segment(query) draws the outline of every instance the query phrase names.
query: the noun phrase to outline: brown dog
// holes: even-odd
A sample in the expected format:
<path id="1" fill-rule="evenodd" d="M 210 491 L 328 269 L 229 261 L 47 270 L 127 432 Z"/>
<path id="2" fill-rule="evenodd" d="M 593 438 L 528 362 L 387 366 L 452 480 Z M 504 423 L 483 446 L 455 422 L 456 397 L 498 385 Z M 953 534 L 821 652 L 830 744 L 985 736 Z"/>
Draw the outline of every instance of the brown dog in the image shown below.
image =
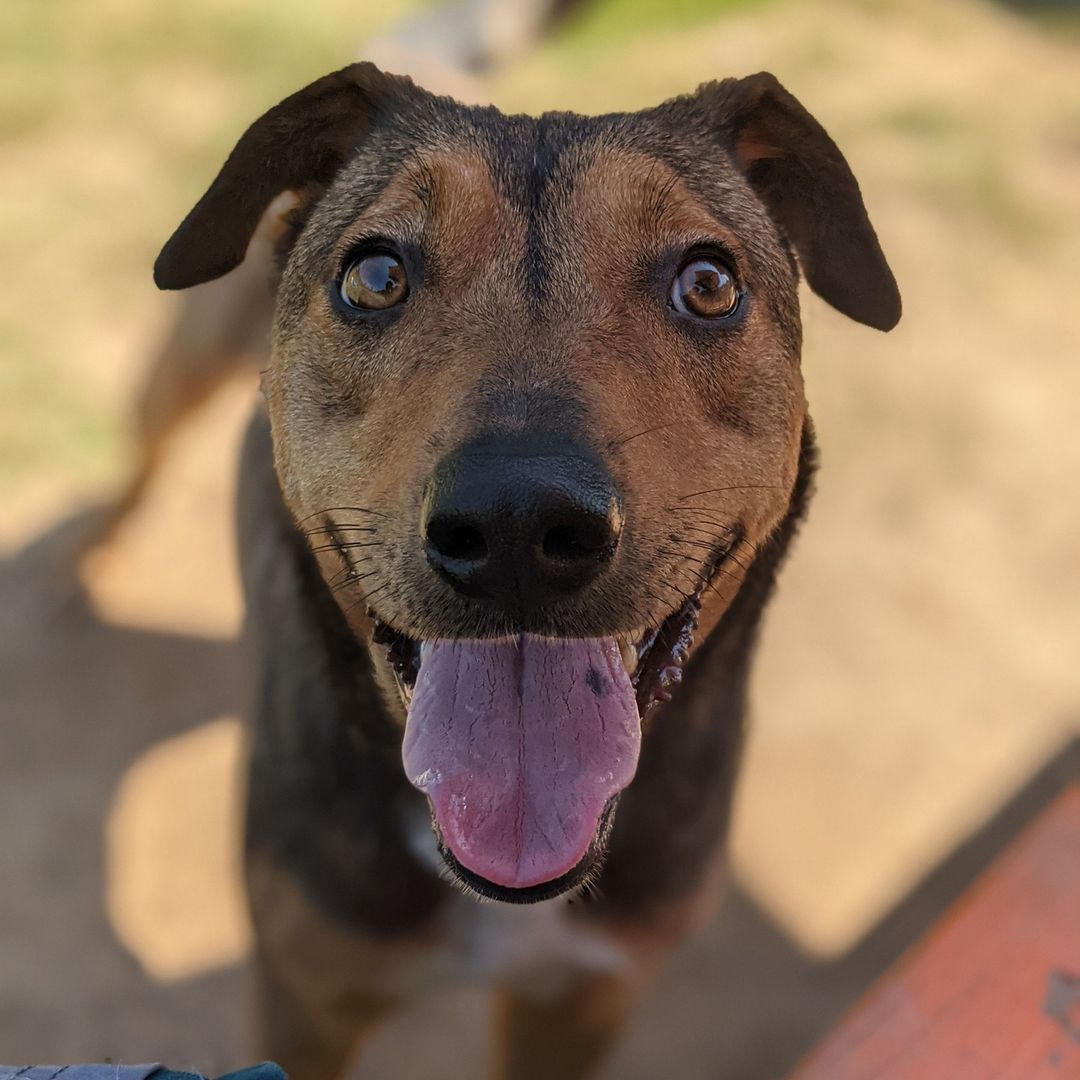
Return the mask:
<path id="1" fill-rule="evenodd" d="M 901 301 L 846 162 L 820 125 L 768 74 L 714 83 L 651 110 L 629 115 L 523 117 L 459 105 L 361 63 L 319 80 L 271 110 L 244 135 L 220 174 L 163 250 L 154 272 L 162 288 L 187 288 L 237 266 L 269 204 L 285 190 L 299 198 L 284 240 L 266 402 L 245 444 L 240 518 L 245 587 L 260 676 L 253 740 L 247 847 L 250 894 L 257 929 L 262 1049 L 299 1080 L 320 1080 L 341 1072 L 362 1035 L 387 1011 L 438 980 L 481 975 L 501 989 L 499 1076 L 583 1077 L 601 1057 L 657 958 L 701 916 L 721 851 L 740 746 L 748 668 L 759 618 L 807 500 L 815 456 L 800 371 L 799 271 L 834 308 L 881 330 L 897 322 Z"/>

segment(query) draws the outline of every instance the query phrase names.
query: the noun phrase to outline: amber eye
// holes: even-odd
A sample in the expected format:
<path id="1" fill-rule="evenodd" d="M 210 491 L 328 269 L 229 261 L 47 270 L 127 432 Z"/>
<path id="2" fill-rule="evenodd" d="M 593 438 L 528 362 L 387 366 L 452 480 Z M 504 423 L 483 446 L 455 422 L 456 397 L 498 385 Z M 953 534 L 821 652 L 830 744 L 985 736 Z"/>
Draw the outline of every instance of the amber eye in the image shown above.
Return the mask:
<path id="1" fill-rule="evenodd" d="M 379 310 L 390 308 L 404 301 L 410 292 L 405 268 L 397 256 L 387 252 L 371 252 L 355 259 L 347 268 L 341 279 L 340 294 L 343 301 L 349 306 L 362 309 Z"/>
<path id="2" fill-rule="evenodd" d="M 738 306 L 740 293 L 732 272 L 722 263 L 710 258 L 699 257 L 685 263 L 672 283 L 670 298 L 672 304 L 678 312 L 706 318 L 719 318 L 731 315 Z"/>

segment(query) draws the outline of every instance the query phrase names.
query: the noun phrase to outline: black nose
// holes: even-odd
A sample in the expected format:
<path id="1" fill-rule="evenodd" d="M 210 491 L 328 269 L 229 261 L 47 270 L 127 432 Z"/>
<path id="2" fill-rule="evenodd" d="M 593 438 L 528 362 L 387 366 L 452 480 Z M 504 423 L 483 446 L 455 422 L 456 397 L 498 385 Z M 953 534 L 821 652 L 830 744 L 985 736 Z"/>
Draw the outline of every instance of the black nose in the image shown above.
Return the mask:
<path id="1" fill-rule="evenodd" d="M 422 525 L 428 561 L 438 574 L 461 594 L 489 601 L 510 612 L 530 610 L 582 589 L 602 572 L 615 553 L 623 526 L 617 490 L 600 463 L 573 452 L 551 451 L 505 441 L 476 444 L 451 454 L 435 469 L 425 496 Z"/>

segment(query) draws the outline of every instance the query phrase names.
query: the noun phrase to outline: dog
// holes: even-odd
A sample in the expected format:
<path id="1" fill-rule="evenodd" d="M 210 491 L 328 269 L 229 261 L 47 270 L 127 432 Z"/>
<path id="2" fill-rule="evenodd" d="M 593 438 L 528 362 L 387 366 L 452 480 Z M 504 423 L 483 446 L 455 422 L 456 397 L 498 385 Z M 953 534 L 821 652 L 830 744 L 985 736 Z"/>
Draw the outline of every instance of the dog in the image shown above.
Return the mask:
<path id="1" fill-rule="evenodd" d="M 339 1076 L 378 1021 L 430 986 L 481 977 L 498 992 L 496 1075 L 514 1080 L 586 1077 L 600 1064 L 659 961 L 712 910 L 743 732 L 747 678 L 761 614 L 809 499 L 816 454 L 800 368 L 799 278 L 839 312 L 882 331 L 899 321 L 901 300 L 848 164 L 820 124 L 769 74 L 722 80 L 643 112 L 589 117 L 555 112 L 532 118 L 461 105 L 361 62 L 318 80 L 272 108 L 248 130 L 154 264 L 160 288 L 190 288 L 236 268 L 274 201 L 290 191 L 292 207 L 278 237 L 280 272 L 264 398 L 244 444 L 237 520 L 255 685 L 245 852 L 255 946 L 259 1048 L 298 1080 Z"/>

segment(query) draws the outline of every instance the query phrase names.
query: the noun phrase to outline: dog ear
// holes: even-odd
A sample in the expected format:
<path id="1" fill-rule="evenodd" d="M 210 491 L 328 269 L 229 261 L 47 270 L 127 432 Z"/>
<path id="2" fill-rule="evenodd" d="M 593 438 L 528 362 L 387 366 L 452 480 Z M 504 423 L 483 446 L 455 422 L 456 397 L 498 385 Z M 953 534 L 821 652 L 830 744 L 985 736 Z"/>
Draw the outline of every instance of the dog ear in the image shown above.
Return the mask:
<path id="1" fill-rule="evenodd" d="M 834 141 L 804 107 L 769 72 L 705 85 L 697 93 L 708 109 L 710 123 L 723 132 L 735 162 L 793 246 L 810 288 L 835 308 L 863 324 L 889 331 L 901 317 L 901 301 L 898 288 L 868 217 L 856 179 Z"/>
<path id="2" fill-rule="evenodd" d="M 346 161 L 386 104 L 404 93 L 421 93 L 408 78 L 385 74 L 370 63 L 356 63 L 317 80 L 271 108 L 244 133 L 212 184 L 169 239 L 154 264 L 154 280 L 160 289 L 182 289 L 217 278 L 236 267 L 243 260 L 249 242 L 265 210 L 276 196 L 287 190 L 300 191 L 328 183 Z"/>

